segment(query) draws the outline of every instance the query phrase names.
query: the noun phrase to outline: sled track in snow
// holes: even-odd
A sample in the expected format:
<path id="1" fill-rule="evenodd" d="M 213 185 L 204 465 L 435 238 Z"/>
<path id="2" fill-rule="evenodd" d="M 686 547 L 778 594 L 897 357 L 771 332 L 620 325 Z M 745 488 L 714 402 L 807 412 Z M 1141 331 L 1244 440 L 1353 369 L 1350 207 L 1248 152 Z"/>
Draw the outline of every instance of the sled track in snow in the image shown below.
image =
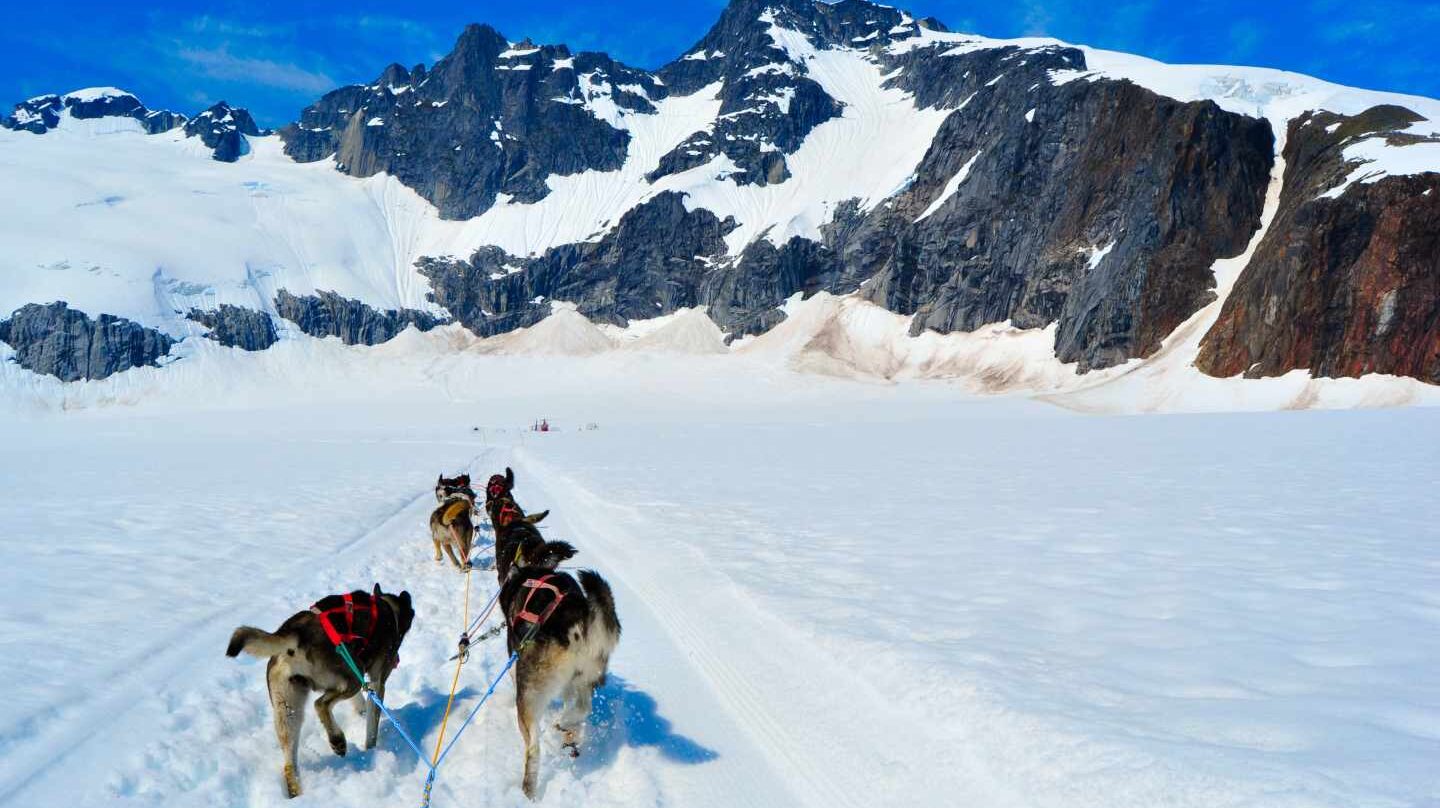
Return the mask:
<path id="1" fill-rule="evenodd" d="M 611 503 L 521 449 L 516 451 L 515 465 L 523 487 L 546 491 L 545 505 L 554 509 L 553 521 L 570 529 L 566 533 L 581 550 L 580 566 L 588 566 L 591 558 L 601 559 L 613 585 L 631 590 L 685 658 L 792 797 L 791 804 L 821 807 L 879 805 L 895 798 L 891 783 L 907 780 L 944 788 L 953 780 L 991 804 L 1018 804 L 1017 797 L 961 749 L 954 749 L 950 774 L 937 772 L 910 758 L 906 751 L 930 740 L 923 717 L 904 714 L 862 679 L 841 668 L 809 640 L 741 596 L 685 544 L 668 540 L 633 509 Z M 840 713 L 866 720 L 869 742 L 866 748 L 845 748 L 834 741 L 854 733 L 839 726 L 833 704 L 839 698 L 854 708 Z M 621 603 L 621 621 L 633 618 L 636 602 Z"/>

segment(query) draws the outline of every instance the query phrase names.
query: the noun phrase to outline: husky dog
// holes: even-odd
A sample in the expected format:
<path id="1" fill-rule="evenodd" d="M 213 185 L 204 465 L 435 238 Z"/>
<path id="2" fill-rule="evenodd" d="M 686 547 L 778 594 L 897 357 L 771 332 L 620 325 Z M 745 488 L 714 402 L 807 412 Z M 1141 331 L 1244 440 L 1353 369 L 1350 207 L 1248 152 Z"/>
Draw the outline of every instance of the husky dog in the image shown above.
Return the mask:
<path id="1" fill-rule="evenodd" d="M 344 604 L 353 607 L 352 619 L 347 622 L 327 612 L 326 620 L 337 630 L 345 623 L 343 635 L 358 667 L 365 673 L 377 695 L 383 700 L 387 678 L 399 662 L 398 650 L 415 617 L 408 590 L 395 595 L 382 592 L 378 583 L 371 594 L 356 590 L 348 596 L 332 596 L 289 618 L 273 633 L 245 625 L 234 630 L 225 654 L 234 658 L 242 651 L 268 660 L 267 683 L 276 734 L 284 758 L 283 773 L 288 796 L 294 798 L 302 792 L 296 759 L 305 706 L 312 691 L 320 692 L 314 708 L 335 754 L 343 757 L 348 750 L 345 736 L 334 720 L 331 710 L 336 701 L 360 695 L 360 684 L 344 662 L 322 623 L 323 607 Z M 367 709 L 365 749 L 373 747 L 377 739 L 379 710 Z"/>
<path id="2" fill-rule="evenodd" d="M 536 561 L 550 566 L 514 567 L 499 596 L 508 624 L 507 643 L 511 652 L 519 652 L 515 669 L 517 717 L 526 752 L 522 788 L 528 798 L 535 799 L 539 770 L 539 723 L 545 707 L 559 697 L 565 705 L 557 726 L 572 757 L 579 755 L 585 725 L 590 713 L 593 690 L 604 683 L 610 655 L 619 641 L 621 630 L 610 587 L 602 577 L 589 569 L 578 572 L 579 580 L 552 569 L 562 551 Z"/>
<path id="3" fill-rule="evenodd" d="M 569 554 L 549 565 L 553 569 L 555 565 L 575 555 L 575 547 L 563 542 L 546 542 L 536 525 L 547 515 L 548 511 L 532 516 L 512 516 L 512 510 L 502 510 L 500 520 L 494 528 L 495 541 L 494 550 L 495 566 L 499 583 L 503 586 L 515 567 L 539 566 L 539 552 L 543 549 L 551 551 L 559 547 L 569 548 Z"/>
<path id="4" fill-rule="evenodd" d="M 502 520 L 501 513 L 508 503 L 522 518 L 525 513 L 513 496 L 513 491 L 515 478 L 513 470 L 507 466 L 504 475 L 495 474 L 490 477 L 486 486 L 485 508 L 492 525 L 498 529 Z M 535 515 L 532 522 L 538 522 L 548 514 L 548 510 Z"/>
<path id="5" fill-rule="evenodd" d="M 486 500 L 487 510 L 492 501 L 507 499 L 511 499 L 514 486 L 514 472 L 510 467 L 506 467 L 504 475 L 494 473 L 487 482 L 486 489 Z"/>
<path id="6" fill-rule="evenodd" d="M 446 478 L 442 475 L 438 476 L 435 491 L 437 503 L 442 501 L 449 495 L 457 491 L 467 493 L 473 502 L 478 497 L 471 487 L 469 474 L 463 474 L 454 478 Z"/>
<path id="7" fill-rule="evenodd" d="M 470 568 L 470 557 L 475 531 L 472 513 L 475 503 L 474 494 L 456 488 L 446 495 L 430 516 L 429 523 L 435 554 L 435 561 L 443 564 L 442 547 L 456 568 L 463 573 Z"/>

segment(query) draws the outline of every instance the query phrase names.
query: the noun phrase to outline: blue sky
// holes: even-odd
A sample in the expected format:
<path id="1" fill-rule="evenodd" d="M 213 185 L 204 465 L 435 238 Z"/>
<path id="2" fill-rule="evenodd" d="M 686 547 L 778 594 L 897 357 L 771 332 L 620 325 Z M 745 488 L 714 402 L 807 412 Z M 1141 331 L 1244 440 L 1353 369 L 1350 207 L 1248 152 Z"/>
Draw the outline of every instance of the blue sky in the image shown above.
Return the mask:
<path id="1" fill-rule="evenodd" d="M 135 92 L 150 106 L 192 113 L 219 99 L 251 108 L 263 125 L 277 125 L 293 119 L 300 108 L 334 86 L 371 80 L 390 62 L 430 64 L 446 52 L 466 22 L 488 22 L 511 38 L 566 43 L 577 49 L 603 50 L 631 64 L 653 68 L 678 55 L 705 33 L 724 5 L 723 0 L 614 0 L 604 3 L 561 0 L 383 3 L 360 0 L 342 4 L 294 0 L 281 4 L 246 2 L 59 2 L 10 4 L 0 34 L 0 103 L 8 104 L 37 94 L 97 85 L 117 85 Z M 887 0 L 922 16 L 935 15 L 953 29 L 997 36 L 1042 35 L 1179 62 L 1237 63 L 1290 69 L 1357 86 L 1440 97 L 1440 0 L 1269 0 L 1112 0 L 1098 4 L 1071 0 Z"/>

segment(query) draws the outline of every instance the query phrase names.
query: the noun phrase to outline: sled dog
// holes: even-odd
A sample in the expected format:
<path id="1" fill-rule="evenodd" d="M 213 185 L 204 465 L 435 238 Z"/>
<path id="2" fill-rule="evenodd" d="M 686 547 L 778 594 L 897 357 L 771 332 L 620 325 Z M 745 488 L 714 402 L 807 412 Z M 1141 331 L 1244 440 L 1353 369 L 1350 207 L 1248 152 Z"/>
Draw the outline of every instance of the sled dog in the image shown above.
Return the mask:
<path id="1" fill-rule="evenodd" d="M 276 735 L 283 757 L 283 774 L 288 797 L 297 797 L 302 791 L 296 759 L 305 706 L 312 691 L 320 693 L 314 709 L 336 755 L 346 755 L 347 739 L 335 722 L 331 711 L 336 701 L 361 695 L 360 683 L 341 657 L 331 636 L 342 638 L 358 666 L 368 678 L 376 694 L 383 700 L 387 678 L 399 662 L 398 650 L 415 617 L 410 594 L 405 590 L 396 595 L 382 592 L 378 584 L 371 593 L 360 591 L 328 597 L 289 618 L 273 633 L 249 626 L 236 628 L 225 653 L 232 658 L 243 652 L 269 660 L 265 673 Z M 365 709 L 363 698 L 356 706 L 366 714 L 365 749 L 373 747 L 377 739 L 379 710 Z"/>
<path id="2" fill-rule="evenodd" d="M 461 490 L 455 490 L 445 496 L 431 514 L 429 524 L 436 562 L 443 563 L 442 548 L 457 569 L 464 573 L 470 566 L 470 555 L 476 528 L 471 514 L 474 508 L 474 497 Z"/>
<path id="3" fill-rule="evenodd" d="M 500 602 L 508 623 L 507 643 L 511 652 L 519 652 L 515 670 L 517 717 L 525 751 L 522 787 L 527 798 L 535 799 L 539 772 L 539 724 L 545 708 L 554 700 L 561 699 L 565 705 L 556 725 L 571 756 L 579 756 L 594 689 L 604 683 L 610 657 L 619 640 L 621 628 L 608 582 L 592 570 L 579 571 L 578 579 L 553 569 L 555 554 L 542 560 L 551 566 L 527 566 L 513 569 L 501 592 Z"/>

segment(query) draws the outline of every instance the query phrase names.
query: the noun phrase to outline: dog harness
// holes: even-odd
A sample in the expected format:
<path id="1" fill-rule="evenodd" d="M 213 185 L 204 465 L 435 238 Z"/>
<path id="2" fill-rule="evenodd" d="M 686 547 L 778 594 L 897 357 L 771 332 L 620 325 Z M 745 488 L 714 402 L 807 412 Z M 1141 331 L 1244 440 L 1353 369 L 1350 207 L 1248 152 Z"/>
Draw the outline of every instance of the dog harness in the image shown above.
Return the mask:
<path id="1" fill-rule="evenodd" d="M 363 651 L 372 637 L 378 624 L 378 598 L 364 592 L 358 591 L 341 595 L 328 596 L 313 604 L 310 610 L 316 615 L 328 639 L 337 647 L 343 644 L 353 645 L 358 653 Z M 338 629 L 336 622 L 343 619 L 344 630 Z M 357 625 L 357 613 L 362 618 L 361 625 Z"/>
<path id="2" fill-rule="evenodd" d="M 532 631 L 537 630 L 554 612 L 566 596 L 559 588 L 549 581 L 557 576 L 550 574 L 537 579 L 530 579 L 523 582 L 522 586 L 529 590 L 520 610 L 511 619 L 512 628 L 521 621 L 531 623 L 534 627 Z M 540 614 L 536 614 L 531 609 L 531 602 L 537 592 L 543 589 L 551 593 L 553 599 Z"/>
<path id="3" fill-rule="evenodd" d="M 509 492 L 505 477 L 496 473 L 487 481 L 487 494 L 493 499 L 497 499 Z"/>
<path id="4" fill-rule="evenodd" d="M 502 506 L 497 516 L 498 523 L 497 527 L 507 527 L 516 520 L 523 517 L 523 514 L 513 500 L 507 500 Z"/>

